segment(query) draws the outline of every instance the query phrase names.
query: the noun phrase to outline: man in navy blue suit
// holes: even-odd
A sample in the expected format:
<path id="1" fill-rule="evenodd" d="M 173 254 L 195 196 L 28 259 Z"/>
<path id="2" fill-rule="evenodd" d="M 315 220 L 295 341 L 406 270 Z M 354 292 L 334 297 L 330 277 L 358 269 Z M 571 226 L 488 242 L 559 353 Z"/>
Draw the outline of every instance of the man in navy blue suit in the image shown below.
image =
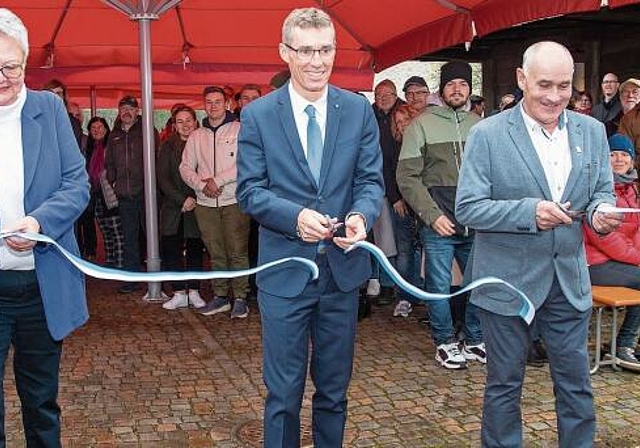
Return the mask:
<path id="1" fill-rule="evenodd" d="M 345 254 L 343 249 L 365 238 L 379 213 L 383 196 L 382 161 L 376 121 L 369 103 L 364 98 L 328 85 L 336 52 L 335 31 L 330 17 L 320 9 L 309 8 L 293 10 L 283 24 L 280 56 L 289 65 L 291 81 L 271 94 L 253 102 L 242 111 L 237 164 L 238 168 L 237 197 L 241 208 L 259 223 L 259 264 L 290 256 L 299 256 L 314 260 L 320 268 L 319 279 L 311 282 L 306 268 L 292 264 L 257 275 L 263 335 L 263 377 L 268 390 L 264 419 L 265 447 L 300 447 L 300 413 L 309 357 L 312 380 L 315 386 L 312 409 L 314 447 L 341 447 L 346 419 L 347 391 L 352 369 L 357 313 L 357 288 L 369 277 L 370 265 L 366 251 L 356 250 Z M 345 232 L 338 237 L 336 229 Z"/>

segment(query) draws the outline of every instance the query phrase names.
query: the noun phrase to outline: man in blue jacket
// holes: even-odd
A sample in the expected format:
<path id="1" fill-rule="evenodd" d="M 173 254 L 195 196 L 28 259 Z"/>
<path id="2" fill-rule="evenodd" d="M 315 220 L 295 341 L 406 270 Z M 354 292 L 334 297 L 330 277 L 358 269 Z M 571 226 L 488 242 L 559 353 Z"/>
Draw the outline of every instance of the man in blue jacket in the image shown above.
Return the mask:
<path id="1" fill-rule="evenodd" d="M 351 375 L 358 303 L 357 289 L 369 276 L 370 264 L 368 255 L 359 249 L 345 254 L 343 249 L 364 238 L 379 214 L 383 194 L 382 164 L 377 125 L 371 107 L 364 98 L 328 85 L 336 50 L 335 31 L 329 16 L 321 10 L 310 8 L 293 11 L 284 22 L 280 56 L 289 65 L 291 81 L 275 92 L 253 102 L 242 111 L 239 140 L 237 197 L 241 208 L 259 223 L 259 264 L 285 257 L 298 256 L 314 260 L 320 268 L 320 278 L 311 282 L 305 268 L 292 264 L 256 276 L 263 334 L 263 377 L 268 390 L 264 418 L 266 447 L 300 447 L 300 413 L 311 343 L 311 376 L 316 388 L 313 400 L 314 447 L 341 447 L 346 419 L 347 389 Z M 337 221 L 344 222 L 344 236 L 336 237 Z"/>

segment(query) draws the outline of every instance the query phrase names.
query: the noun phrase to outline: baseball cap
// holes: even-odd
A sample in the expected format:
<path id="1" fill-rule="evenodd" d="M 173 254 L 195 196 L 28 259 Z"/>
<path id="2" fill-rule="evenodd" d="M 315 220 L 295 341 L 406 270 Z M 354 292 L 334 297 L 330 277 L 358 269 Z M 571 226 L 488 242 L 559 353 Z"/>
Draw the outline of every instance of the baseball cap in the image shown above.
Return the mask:
<path id="1" fill-rule="evenodd" d="M 137 108 L 138 107 L 138 103 L 135 97 L 131 96 L 132 95 L 127 95 L 120 99 L 118 106 L 119 107 L 125 106 L 125 105 Z"/>
<path id="2" fill-rule="evenodd" d="M 428 89 L 428 86 L 424 78 L 419 76 L 412 76 L 406 80 L 403 87 L 403 92 L 406 92 L 409 87 L 413 85 L 425 87 Z"/>

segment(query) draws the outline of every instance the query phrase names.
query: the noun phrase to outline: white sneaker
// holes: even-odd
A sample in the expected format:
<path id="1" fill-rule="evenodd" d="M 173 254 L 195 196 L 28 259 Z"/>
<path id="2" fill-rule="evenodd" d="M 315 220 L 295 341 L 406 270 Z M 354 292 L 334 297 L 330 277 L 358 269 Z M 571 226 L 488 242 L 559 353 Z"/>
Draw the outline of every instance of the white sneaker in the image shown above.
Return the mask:
<path id="1" fill-rule="evenodd" d="M 380 293 L 381 288 L 380 281 L 377 279 L 369 279 L 367 285 L 366 295 L 370 297 L 377 297 Z"/>
<path id="2" fill-rule="evenodd" d="M 406 318 L 412 311 L 412 307 L 411 303 L 406 300 L 400 300 L 397 304 L 394 310 L 393 315 L 395 317 L 402 317 Z"/>
<path id="3" fill-rule="evenodd" d="M 463 348 L 462 353 L 466 361 L 475 360 L 481 363 L 486 364 L 487 360 L 485 345 L 486 344 L 482 343 L 475 345 L 467 345 L 465 341 Z"/>
<path id="4" fill-rule="evenodd" d="M 189 290 L 188 295 L 188 302 L 196 308 L 200 308 L 205 307 L 206 303 L 201 297 L 198 290 Z"/>
<path id="5" fill-rule="evenodd" d="M 162 305 L 164 309 L 170 310 L 174 310 L 180 308 L 188 306 L 188 299 L 187 294 L 183 291 L 176 291 L 171 299 L 167 301 Z"/>
<path id="6" fill-rule="evenodd" d="M 453 342 L 446 344 L 441 344 L 437 346 L 435 360 L 443 367 L 447 369 L 463 369 L 467 368 L 467 364 L 465 358 L 460 351 L 459 346 L 457 342 Z"/>

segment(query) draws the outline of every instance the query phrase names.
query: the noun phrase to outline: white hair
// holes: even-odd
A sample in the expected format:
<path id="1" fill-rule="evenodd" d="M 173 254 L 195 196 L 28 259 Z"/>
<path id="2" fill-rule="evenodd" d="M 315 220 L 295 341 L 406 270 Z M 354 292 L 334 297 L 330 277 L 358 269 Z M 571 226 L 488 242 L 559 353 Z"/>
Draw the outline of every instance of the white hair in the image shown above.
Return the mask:
<path id="1" fill-rule="evenodd" d="M 563 45 L 556 42 L 550 41 L 543 41 L 530 45 L 526 50 L 523 55 L 522 70 L 528 75 L 530 67 L 534 60 L 538 57 L 538 53 L 543 50 L 555 49 L 565 53 L 568 60 L 571 64 L 573 68 L 574 64 L 573 58 L 569 50 Z"/>
<path id="2" fill-rule="evenodd" d="M 0 8 L 0 35 L 4 35 L 18 42 L 24 53 L 24 59 L 27 59 L 29 50 L 28 37 L 28 33 L 26 28 L 20 18 L 7 8 Z"/>

